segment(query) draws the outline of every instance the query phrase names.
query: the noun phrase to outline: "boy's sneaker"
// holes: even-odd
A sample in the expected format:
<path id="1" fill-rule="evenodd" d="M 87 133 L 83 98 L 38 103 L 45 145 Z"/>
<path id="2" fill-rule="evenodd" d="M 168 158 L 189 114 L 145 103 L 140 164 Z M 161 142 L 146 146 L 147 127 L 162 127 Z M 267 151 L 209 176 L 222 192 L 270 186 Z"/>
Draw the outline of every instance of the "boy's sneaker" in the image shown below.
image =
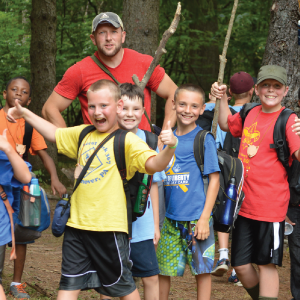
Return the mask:
<path id="1" fill-rule="evenodd" d="M 27 292 L 26 292 L 24 288 L 27 286 L 25 282 L 23 284 L 10 286 L 10 295 L 18 299 L 30 299 L 30 297 Z"/>
<path id="2" fill-rule="evenodd" d="M 223 274 L 227 272 L 230 264 L 230 261 L 228 259 L 222 258 L 224 259 L 219 260 L 216 265 L 214 269 L 211 271 L 211 275 L 216 276 L 223 276 Z"/>
<path id="3" fill-rule="evenodd" d="M 231 275 L 228 279 L 228 282 L 232 283 L 237 286 L 243 286 L 239 279 L 238 278 L 236 274 L 235 275 Z"/>

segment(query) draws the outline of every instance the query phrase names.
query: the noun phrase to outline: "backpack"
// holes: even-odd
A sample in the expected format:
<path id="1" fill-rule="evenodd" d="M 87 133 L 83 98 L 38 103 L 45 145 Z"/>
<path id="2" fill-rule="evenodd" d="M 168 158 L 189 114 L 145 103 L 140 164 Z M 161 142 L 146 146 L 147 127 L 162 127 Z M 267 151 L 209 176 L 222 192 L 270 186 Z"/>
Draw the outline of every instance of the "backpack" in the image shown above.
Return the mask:
<path id="1" fill-rule="evenodd" d="M 297 160 L 293 160 L 291 167 L 289 165 L 289 161 L 290 153 L 289 148 L 287 144 L 285 133 L 286 128 L 286 124 L 291 114 L 295 114 L 295 112 L 288 108 L 284 108 L 280 113 L 274 126 L 274 131 L 273 136 L 274 144 L 270 144 L 270 149 L 276 149 L 279 161 L 282 163 L 288 175 L 288 180 L 290 191 L 290 205 L 295 206 L 300 205 L 300 164 Z M 243 126 L 246 118 L 251 109 L 262 104 L 252 103 L 248 103 L 243 106 L 240 112 L 241 117 Z"/>
<path id="2" fill-rule="evenodd" d="M 128 131 L 123 130 L 119 130 L 115 135 L 114 144 L 114 154 L 116 162 L 117 167 L 119 171 L 123 184 L 124 191 L 126 196 L 127 208 L 128 227 L 129 237 L 132 238 L 132 222 L 136 221 L 138 217 L 141 217 L 145 212 L 147 206 L 146 205 L 143 214 L 138 214 L 133 211 L 137 196 L 138 190 L 140 185 L 144 185 L 147 190 L 147 200 L 149 195 L 153 176 L 149 175 L 146 187 L 142 182 L 144 174 L 137 172 L 135 174 L 128 182 L 126 178 L 127 173 L 125 159 L 125 138 Z M 144 130 L 146 138 L 146 142 L 151 149 L 156 150 L 158 142 L 158 136 L 148 131 Z M 90 132 L 95 130 L 95 126 L 91 125 L 84 128 L 81 132 L 79 137 L 78 146 L 78 151 L 85 136 Z"/>
<path id="3" fill-rule="evenodd" d="M 244 198 L 244 194 L 242 190 L 243 183 L 244 179 L 243 175 L 244 171 L 243 165 L 240 159 L 231 156 L 227 154 L 221 150 L 217 150 L 218 162 L 220 170 L 220 186 L 215 204 L 214 205 L 213 210 L 214 230 L 221 232 L 230 232 L 233 227 Z M 221 224 L 220 220 L 222 215 L 225 203 L 223 199 L 225 194 L 226 187 L 228 186 L 229 180 L 234 176 L 236 180 L 237 192 L 237 200 L 231 199 L 232 201 L 236 202 L 236 204 L 232 226 Z M 208 185 L 208 176 L 203 175 L 204 167 L 204 147 L 205 139 L 208 134 L 212 135 L 210 131 L 202 130 L 197 133 L 197 134 L 194 140 L 194 147 L 193 145 L 194 155 L 195 159 L 202 176 L 204 185 L 204 191 L 206 196 Z"/>

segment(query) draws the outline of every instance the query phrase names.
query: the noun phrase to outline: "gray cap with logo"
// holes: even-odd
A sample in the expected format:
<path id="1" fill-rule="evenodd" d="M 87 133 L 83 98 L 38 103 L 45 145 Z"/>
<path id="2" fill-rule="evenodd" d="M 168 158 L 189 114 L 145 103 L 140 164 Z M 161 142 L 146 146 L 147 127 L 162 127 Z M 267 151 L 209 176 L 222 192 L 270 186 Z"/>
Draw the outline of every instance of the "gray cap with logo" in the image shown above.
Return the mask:
<path id="1" fill-rule="evenodd" d="M 97 26 L 102 23 L 109 23 L 115 27 L 116 28 L 117 28 L 121 27 L 123 31 L 124 30 L 123 23 L 119 16 L 116 14 L 112 12 L 103 12 L 105 13 L 101 13 L 95 17 L 92 23 L 92 33 L 96 30 Z"/>
<path id="2" fill-rule="evenodd" d="M 274 79 L 278 81 L 284 85 L 287 85 L 287 76 L 286 69 L 280 66 L 276 65 L 266 65 L 261 67 L 258 73 L 257 80 L 257 85 L 263 81 L 267 79 Z"/>

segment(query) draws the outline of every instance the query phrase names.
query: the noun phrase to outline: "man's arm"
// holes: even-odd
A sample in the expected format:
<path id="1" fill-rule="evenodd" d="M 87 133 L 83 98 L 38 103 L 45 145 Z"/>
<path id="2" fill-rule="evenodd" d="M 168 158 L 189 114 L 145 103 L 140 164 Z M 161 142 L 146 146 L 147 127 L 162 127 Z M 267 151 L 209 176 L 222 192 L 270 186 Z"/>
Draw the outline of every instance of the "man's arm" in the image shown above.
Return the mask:
<path id="1" fill-rule="evenodd" d="M 176 116 L 175 112 L 172 108 L 172 100 L 174 99 L 174 95 L 177 88 L 177 86 L 167 74 L 165 74 L 156 92 L 157 95 L 165 99 L 166 99 L 165 110 L 165 116 L 163 125 L 162 129 L 166 129 L 167 127 L 167 123 L 170 119 L 171 123 L 171 127 L 174 127 L 176 123 Z"/>
<path id="2" fill-rule="evenodd" d="M 160 238 L 159 221 L 159 199 L 158 186 L 157 182 L 153 182 L 150 191 L 151 205 L 152 203 L 154 222 L 154 237 L 153 241 L 156 248 Z"/>
<path id="3" fill-rule="evenodd" d="M 49 122 L 38 116 L 29 110 L 25 108 L 20 105 L 18 100 L 16 100 L 15 103 L 15 107 L 10 108 L 8 111 L 7 115 L 7 119 L 11 122 L 16 123 L 16 119 L 24 118 L 30 125 L 34 128 L 46 139 L 51 142 L 55 143 L 56 141 L 55 134 L 57 127 Z"/>
<path id="4" fill-rule="evenodd" d="M 61 112 L 65 110 L 67 107 L 71 105 L 72 102 L 73 101 L 60 95 L 54 91 L 52 93 L 45 103 L 42 109 L 42 116 L 48 121 L 55 125 L 56 127 L 61 128 L 65 128 L 67 127 L 65 122 L 61 114 Z"/>
<path id="5" fill-rule="evenodd" d="M 212 210 L 216 200 L 219 189 L 220 184 L 219 179 L 219 172 L 216 172 L 209 174 L 209 183 L 206 198 L 205 205 L 202 213 L 199 219 L 195 228 L 194 236 L 198 239 L 204 240 L 207 239 L 210 233 L 209 228 L 209 219 L 211 215 Z"/>
<path id="6" fill-rule="evenodd" d="M 232 114 L 231 113 L 228 104 L 226 92 L 227 87 L 228 86 L 224 85 L 219 86 L 217 82 L 216 82 L 212 85 L 211 94 L 218 99 L 222 99 L 220 101 L 220 106 L 218 122 L 220 127 L 223 131 L 227 132 L 229 131 L 228 122 L 227 124 L 228 116 Z"/>
<path id="7" fill-rule="evenodd" d="M 56 168 L 53 159 L 50 157 L 45 149 L 42 150 L 40 150 L 36 151 L 38 156 L 39 156 L 43 163 L 46 169 L 50 175 L 51 179 L 51 188 L 54 195 L 56 194 L 56 190 L 57 191 L 61 198 L 67 191 L 64 185 L 60 182 L 58 178 Z"/>

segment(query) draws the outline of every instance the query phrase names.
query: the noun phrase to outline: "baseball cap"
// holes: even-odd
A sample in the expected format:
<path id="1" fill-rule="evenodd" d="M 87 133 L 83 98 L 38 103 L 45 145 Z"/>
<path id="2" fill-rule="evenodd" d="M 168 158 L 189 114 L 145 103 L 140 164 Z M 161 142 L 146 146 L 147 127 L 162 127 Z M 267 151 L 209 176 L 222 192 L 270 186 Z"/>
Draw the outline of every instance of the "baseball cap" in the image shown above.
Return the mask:
<path id="1" fill-rule="evenodd" d="M 230 89 L 232 93 L 237 94 L 241 94 L 250 91 L 254 84 L 253 77 L 252 79 L 251 75 L 245 72 L 241 71 L 234 74 L 230 79 Z"/>
<path id="2" fill-rule="evenodd" d="M 258 73 L 257 81 L 257 85 L 258 84 L 267 79 L 274 79 L 278 81 L 284 85 L 287 85 L 287 76 L 286 69 L 280 66 L 274 65 L 266 65 L 261 67 Z"/>
<path id="3" fill-rule="evenodd" d="M 103 12 L 105 13 L 101 13 L 94 18 L 92 24 L 92 32 L 94 32 L 99 24 L 104 23 L 109 23 L 115 27 L 116 28 L 117 28 L 121 27 L 123 31 L 124 30 L 122 21 L 118 15 L 112 12 Z"/>

